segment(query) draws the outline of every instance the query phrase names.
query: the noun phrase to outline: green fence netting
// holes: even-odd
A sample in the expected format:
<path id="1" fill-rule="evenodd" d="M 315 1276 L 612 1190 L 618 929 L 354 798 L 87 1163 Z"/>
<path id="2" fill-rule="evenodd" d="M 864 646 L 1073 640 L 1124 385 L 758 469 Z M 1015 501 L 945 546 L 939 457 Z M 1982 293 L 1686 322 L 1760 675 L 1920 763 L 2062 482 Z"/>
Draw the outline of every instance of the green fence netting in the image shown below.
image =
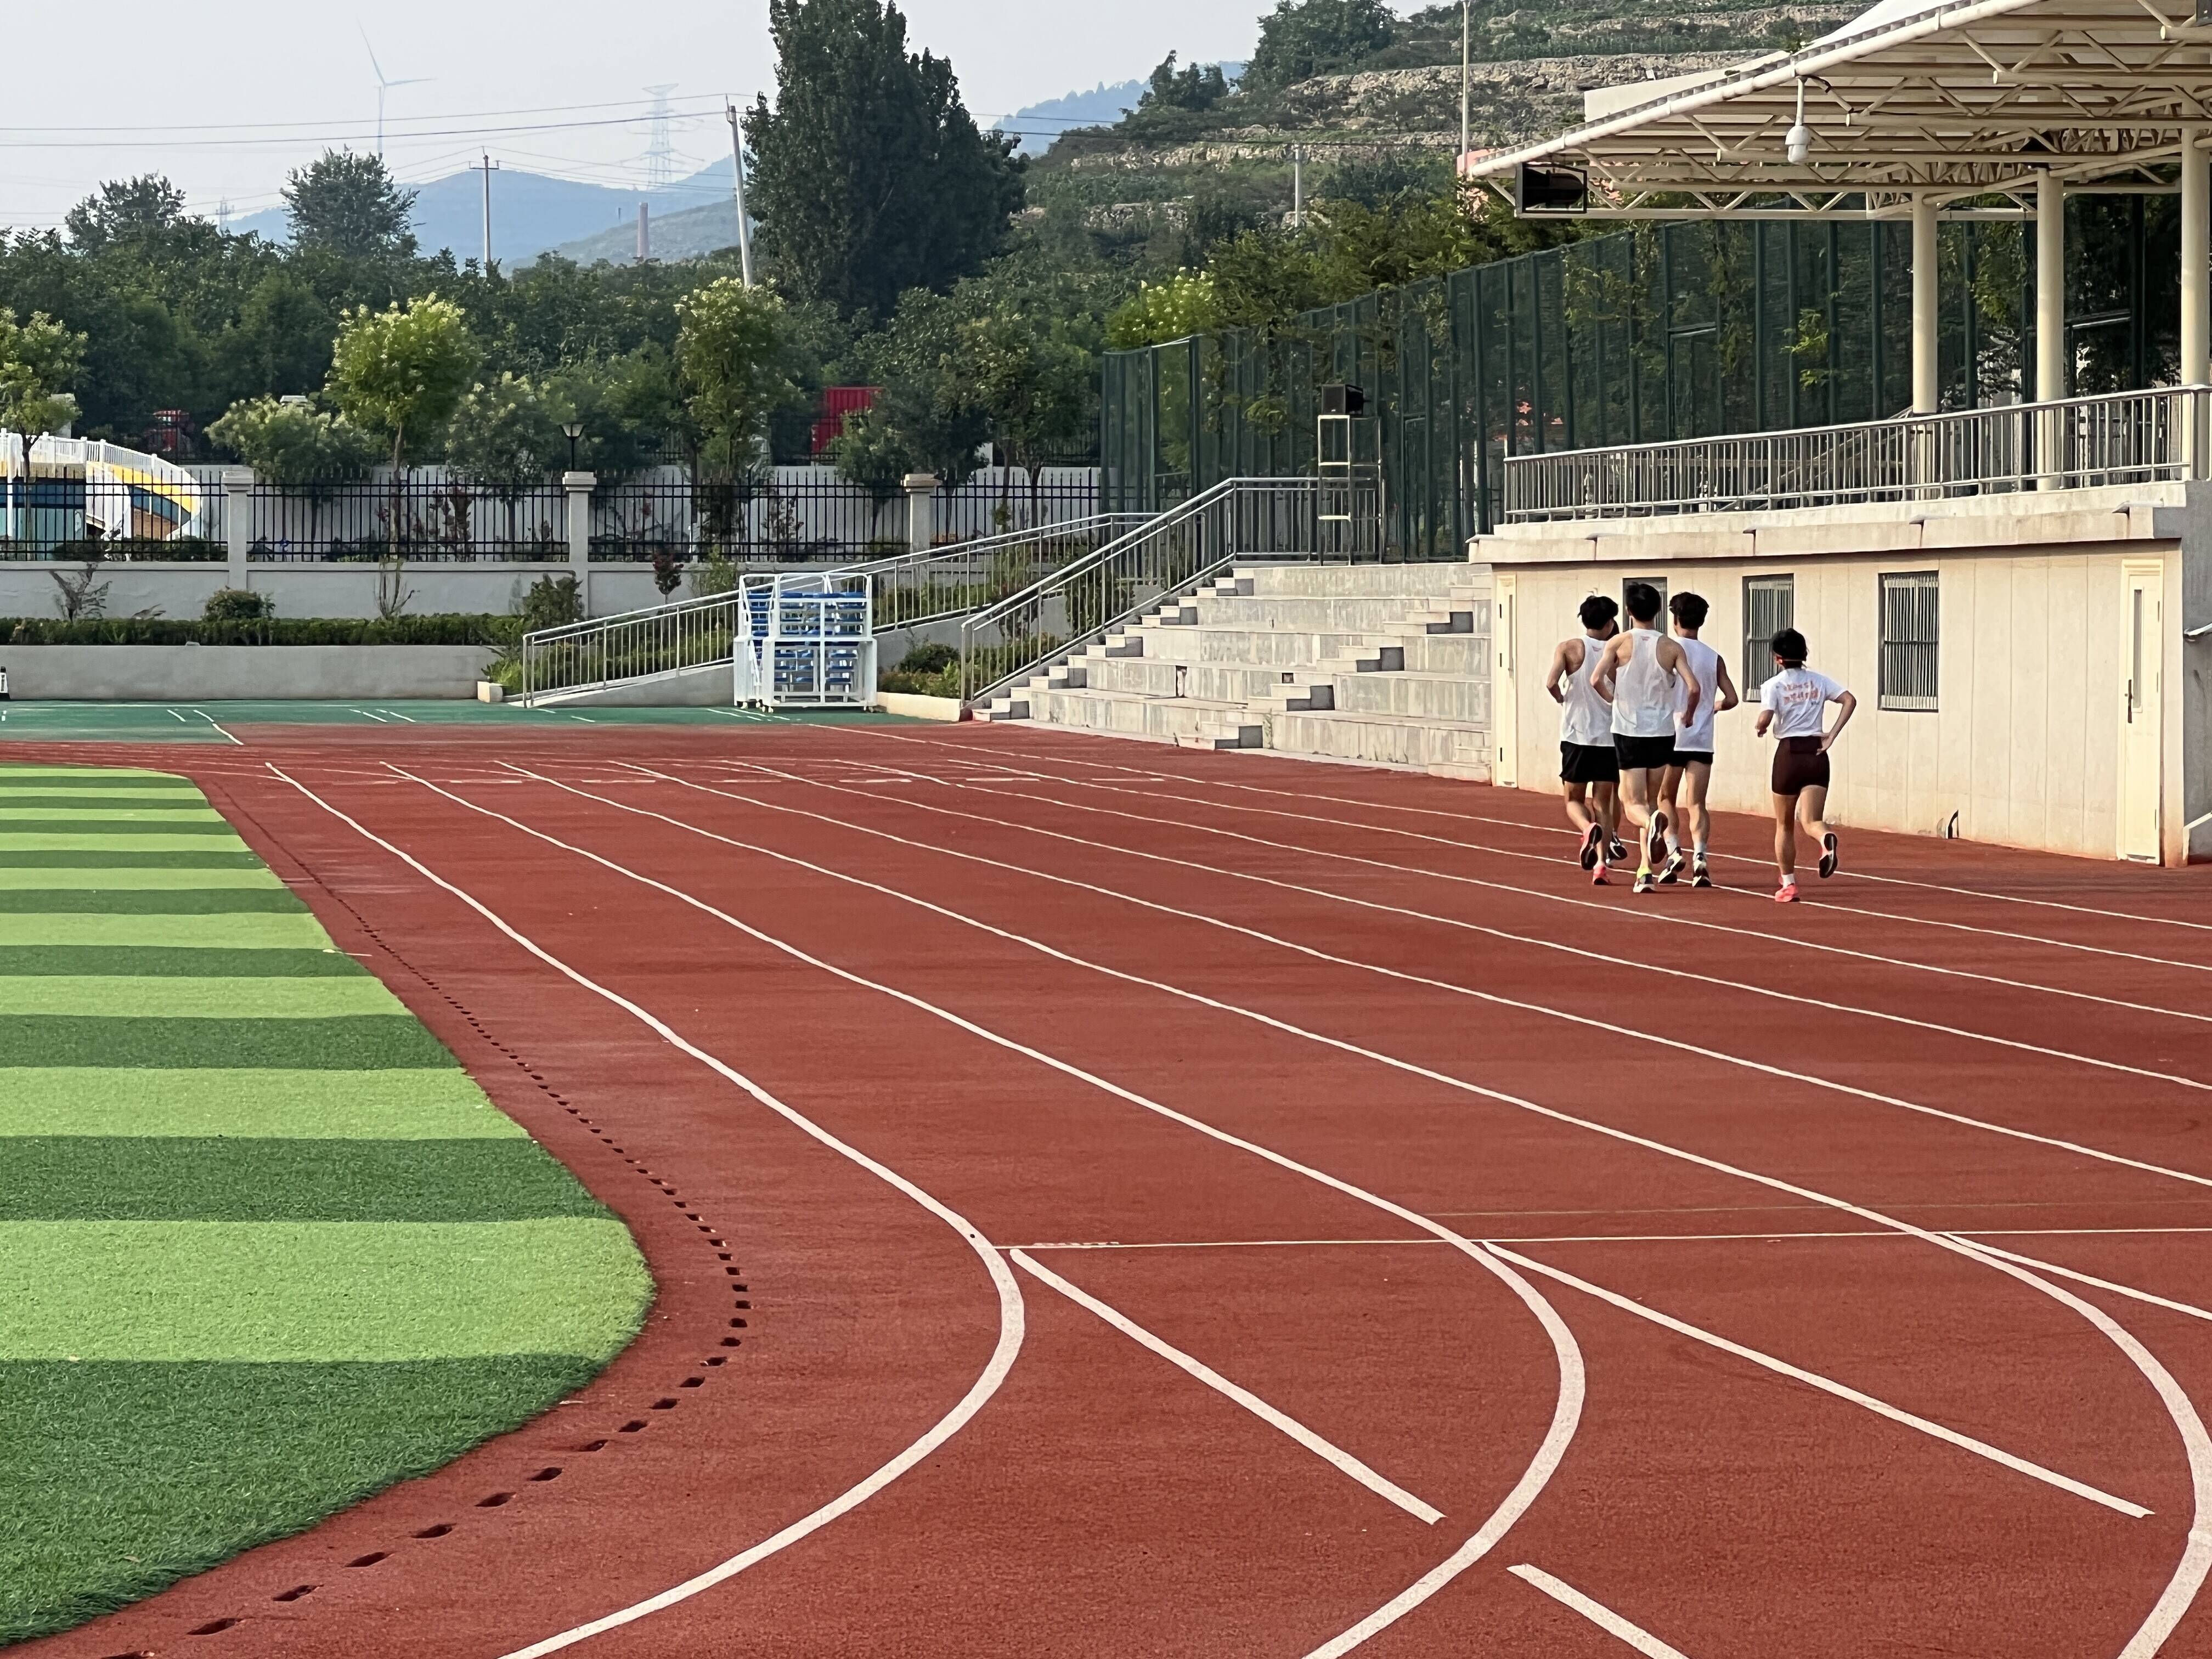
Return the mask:
<path id="1" fill-rule="evenodd" d="M 1156 512 L 1226 477 L 1312 475 L 1319 387 L 1340 380 L 1360 385 L 1381 427 L 1388 557 L 1458 559 L 1468 538 L 1496 522 L 1507 455 L 1876 420 L 1905 412 L 1911 402 L 1910 225 L 1882 220 L 1792 223 L 1770 219 L 1657 222 L 1375 293 L 1265 329 L 1236 330 L 1106 356 L 1102 416 L 1105 511 Z M 2047 395 L 2089 395 L 2171 382 L 2179 367 L 2179 204 L 2166 195 L 2087 195 L 2069 203 L 2068 385 Z M 1941 373 L 1947 410 L 2034 398 L 2033 228 L 2020 221 L 1948 222 L 1941 228 Z"/>

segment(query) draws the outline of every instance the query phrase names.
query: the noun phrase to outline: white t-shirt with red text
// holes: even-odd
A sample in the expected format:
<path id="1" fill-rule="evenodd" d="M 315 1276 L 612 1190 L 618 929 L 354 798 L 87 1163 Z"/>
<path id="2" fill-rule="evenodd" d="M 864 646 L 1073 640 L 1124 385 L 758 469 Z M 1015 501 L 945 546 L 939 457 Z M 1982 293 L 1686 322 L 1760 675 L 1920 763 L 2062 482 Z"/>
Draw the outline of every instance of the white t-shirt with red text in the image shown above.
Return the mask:
<path id="1" fill-rule="evenodd" d="M 1761 690 L 1761 708 L 1773 714 L 1771 732 L 1777 739 L 1823 735 L 1825 704 L 1840 700 L 1847 693 L 1844 686 L 1826 676 L 1802 666 L 1779 670 L 1765 681 Z"/>

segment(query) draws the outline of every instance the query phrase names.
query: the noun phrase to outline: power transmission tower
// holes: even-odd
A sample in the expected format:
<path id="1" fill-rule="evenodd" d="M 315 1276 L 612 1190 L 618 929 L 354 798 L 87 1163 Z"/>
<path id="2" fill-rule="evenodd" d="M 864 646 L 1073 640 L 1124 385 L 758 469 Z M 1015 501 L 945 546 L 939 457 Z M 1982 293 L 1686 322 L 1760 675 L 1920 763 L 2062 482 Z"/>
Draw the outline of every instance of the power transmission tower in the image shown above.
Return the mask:
<path id="1" fill-rule="evenodd" d="M 649 112 L 651 122 L 649 143 L 644 156 L 648 189 L 663 190 L 674 182 L 676 174 L 676 158 L 671 124 L 673 112 L 668 95 L 676 88 L 673 82 L 643 88 L 654 100 Z"/>

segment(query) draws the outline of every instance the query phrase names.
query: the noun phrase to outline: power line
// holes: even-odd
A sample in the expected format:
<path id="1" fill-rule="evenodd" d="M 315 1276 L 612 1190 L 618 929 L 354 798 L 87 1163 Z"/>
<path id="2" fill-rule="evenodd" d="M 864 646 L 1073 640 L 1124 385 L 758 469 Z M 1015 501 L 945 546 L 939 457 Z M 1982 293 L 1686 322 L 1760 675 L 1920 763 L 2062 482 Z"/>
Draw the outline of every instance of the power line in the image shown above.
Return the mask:
<path id="1" fill-rule="evenodd" d="M 162 123 L 141 125 L 101 125 L 76 127 L 45 125 L 15 126 L 0 125 L 0 133 L 143 133 L 167 135 L 180 132 L 221 132 L 316 128 L 319 123 L 307 121 L 192 124 Z M 581 111 L 633 107 L 640 102 L 636 98 L 556 106 L 520 106 L 489 110 L 452 112 L 434 115 L 391 118 L 390 126 L 396 137 L 411 136 L 398 131 L 403 123 L 412 121 L 471 119 L 542 113 L 571 113 Z M 710 94 L 684 94 L 686 100 L 709 98 Z M 696 115 L 710 112 L 685 112 Z"/>

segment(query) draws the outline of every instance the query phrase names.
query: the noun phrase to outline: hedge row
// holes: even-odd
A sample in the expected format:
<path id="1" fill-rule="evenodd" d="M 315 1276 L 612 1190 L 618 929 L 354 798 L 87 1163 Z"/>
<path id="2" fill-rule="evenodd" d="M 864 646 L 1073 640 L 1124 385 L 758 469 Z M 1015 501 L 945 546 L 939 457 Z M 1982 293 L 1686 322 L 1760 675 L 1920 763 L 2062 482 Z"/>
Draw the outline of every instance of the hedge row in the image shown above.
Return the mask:
<path id="1" fill-rule="evenodd" d="M 112 618 L 66 622 L 52 618 L 0 618 L 0 641 L 10 645 L 260 645 L 280 646 L 432 645 L 506 647 L 516 639 L 520 618 L 488 613 L 404 616 L 393 619 L 287 618 L 222 622 L 153 618 Z"/>

